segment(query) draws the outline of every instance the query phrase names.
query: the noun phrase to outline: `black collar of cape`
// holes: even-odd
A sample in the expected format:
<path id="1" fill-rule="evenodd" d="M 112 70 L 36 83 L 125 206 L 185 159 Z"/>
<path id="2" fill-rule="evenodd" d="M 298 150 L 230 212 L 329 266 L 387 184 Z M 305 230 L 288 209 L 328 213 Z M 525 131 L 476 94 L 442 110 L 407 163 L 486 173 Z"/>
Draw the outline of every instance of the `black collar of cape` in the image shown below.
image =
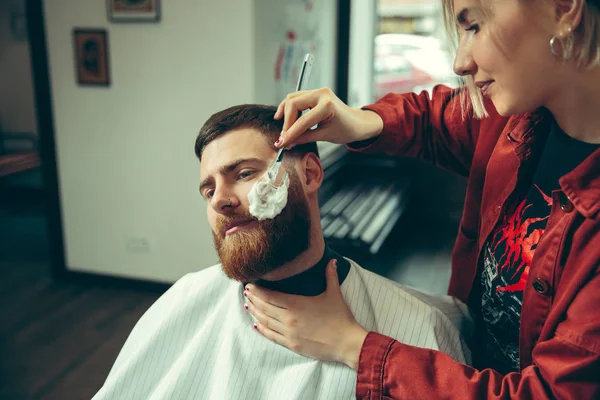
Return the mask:
<path id="1" fill-rule="evenodd" d="M 350 268 L 350 263 L 326 245 L 323 256 L 317 264 L 303 272 L 293 276 L 277 281 L 271 281 L 260 279 L 253 282 L 252 283 L 264 288 L 279 292 L 296 295 L 311 296 L 316 296 L 322 294 L 326 288 L 326 277 L 325 273 L 328 262 L 333 258 L 337 259 L 338 264 L 337 269 L 339 284 L 343 283 L 349 272 Z"/>

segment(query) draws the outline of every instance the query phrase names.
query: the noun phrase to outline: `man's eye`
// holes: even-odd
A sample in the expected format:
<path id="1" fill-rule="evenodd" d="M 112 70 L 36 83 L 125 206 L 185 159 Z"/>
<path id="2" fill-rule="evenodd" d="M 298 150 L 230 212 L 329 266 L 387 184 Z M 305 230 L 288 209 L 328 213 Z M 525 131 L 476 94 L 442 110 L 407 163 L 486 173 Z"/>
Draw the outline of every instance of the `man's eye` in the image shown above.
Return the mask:
<path id="1" fill-rule="evenodd" d="M 244 179 L 248 178 L 254 174 L 254 171 L 243 171 L 238 174 L 238 179 Z"/>
<path id="2" fill-rule="evenodd" d="M 214 190 L 212 189 L 210 189 L 205 192 L 205 196 L 207 199 L 211 199 L 214 195 Z"/>

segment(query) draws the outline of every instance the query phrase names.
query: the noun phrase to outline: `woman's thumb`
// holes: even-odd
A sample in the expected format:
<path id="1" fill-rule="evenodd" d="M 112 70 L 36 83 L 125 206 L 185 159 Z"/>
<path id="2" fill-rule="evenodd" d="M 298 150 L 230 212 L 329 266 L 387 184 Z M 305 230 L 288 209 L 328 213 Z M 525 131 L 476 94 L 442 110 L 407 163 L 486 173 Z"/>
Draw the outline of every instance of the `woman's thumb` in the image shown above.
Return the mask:
<path id="1" fill-rule="evenodd" d="M 333 258 L 327 265 L 326 273 L 327 291 L 334 289 L 340 290 L 337 269 L 337 259 Z"/>

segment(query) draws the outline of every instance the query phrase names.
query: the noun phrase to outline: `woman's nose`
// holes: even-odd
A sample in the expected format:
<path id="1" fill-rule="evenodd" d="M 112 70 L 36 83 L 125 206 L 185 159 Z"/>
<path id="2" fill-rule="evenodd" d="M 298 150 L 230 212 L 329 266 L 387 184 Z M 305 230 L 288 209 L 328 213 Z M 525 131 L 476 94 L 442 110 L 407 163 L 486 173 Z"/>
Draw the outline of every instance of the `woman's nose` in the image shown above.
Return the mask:
<path id="1" fill-rule="evenodd" d="M 470 48 L 469 44 L 461 40 L 458 47 L 453 67 L 454 72 L 458 75 L 461 76 L 475 75 L 476 69 L 476 65 L 471 54 Z"/>

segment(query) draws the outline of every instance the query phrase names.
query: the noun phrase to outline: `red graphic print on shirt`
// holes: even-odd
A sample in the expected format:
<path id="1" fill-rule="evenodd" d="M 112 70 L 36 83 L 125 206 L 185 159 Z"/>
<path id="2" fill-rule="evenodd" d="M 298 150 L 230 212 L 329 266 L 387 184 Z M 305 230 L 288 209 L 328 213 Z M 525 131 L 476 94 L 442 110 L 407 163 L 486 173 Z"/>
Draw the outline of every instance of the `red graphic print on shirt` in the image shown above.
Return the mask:
<path id="1" fill-rule="evenodd" d="M 499 259 L 502 260 L 497 267 L 497 273 L 505 275 L 508 282 L 512 281 L 520 274 L 519 282 L 505 286 L 497 286 L 496 292 L 508 291 L 507 292 L 523 291 L 527 281 L 529 270 L 538 242 L 544 231 L 544 228 L 534 228 L 530 230 L 535 223 L 547 220 L 549 216 L 526 218 L 525 213 L 533 205 L 525 200 L 518 206 L 513 215 L 508 218 L 504 223 L 501 229 L 497 231 L 493 241 L 495 245 L 492 250 L 496 255 L 500 246 L 504 246 L 504 251 Z M 540 188 L 535 186 L 541 194 L 551 209 L 552 206 L 552 198 L 544 194 Z"/>

